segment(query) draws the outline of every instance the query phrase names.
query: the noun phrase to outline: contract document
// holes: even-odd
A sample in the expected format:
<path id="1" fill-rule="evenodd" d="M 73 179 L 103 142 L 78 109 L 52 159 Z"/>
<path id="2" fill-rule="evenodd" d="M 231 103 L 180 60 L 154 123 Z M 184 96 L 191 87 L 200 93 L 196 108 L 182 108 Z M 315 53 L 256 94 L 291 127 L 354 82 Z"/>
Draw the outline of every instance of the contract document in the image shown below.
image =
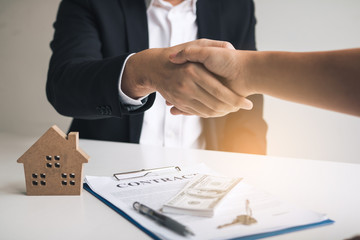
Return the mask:
<path id="1" fill-rule="evenodd" d="M 164 204 L 166 203 L 185 187 L 189 181 L 197 175 L 197 172 L 182 171 L 158 176 L 147 176 L 136 178 L 118 180 L 113 177 L 108 177 L 86 176 L 84 188 L 107 204 L 137 226 L 151 237 L 155 239 L 231 239 L 235 238 L 240 239 L 248 237 L 265 237 L 303 229 L 320 225 L 332 223 L 325 214 L 314 212 L 279 200 L 273 196 L 258 190 L 242 181 L 236 184 L 233 188 L 220 203 L 212 218 L 178 214 L 166 213 L 161 211 Z M 162 226 L 148 218 L 140 214 L 133 209 L 133 202 L 139 202 L 146 205 L 183 224 L 191 230 L 195 235 L 193 236 L 184 237 Z M 240 221 L 234 221 L 249 215 L 249 205 L 251 209 L 251 224 L 246 224 Z"/>

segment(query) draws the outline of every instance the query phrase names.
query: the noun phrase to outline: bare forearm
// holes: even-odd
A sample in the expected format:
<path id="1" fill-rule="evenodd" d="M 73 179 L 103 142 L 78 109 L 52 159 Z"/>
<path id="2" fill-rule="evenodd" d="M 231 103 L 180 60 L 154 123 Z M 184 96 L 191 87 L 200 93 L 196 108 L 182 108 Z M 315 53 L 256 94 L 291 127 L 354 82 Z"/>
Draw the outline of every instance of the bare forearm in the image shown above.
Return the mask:
<path id="1" fill-rule="evenodd" d="M 360 49 L 345 50 L 321 52 L 296 53 L 292 52 L 248 52 L 244 55 L 238 51 L 239 62 L 241 57 L 248 59 L 243 72 L 246 76 L 249 89 L 255 93 L 261 93 L 288 100 L 349 114 L 360 116 Z"/>

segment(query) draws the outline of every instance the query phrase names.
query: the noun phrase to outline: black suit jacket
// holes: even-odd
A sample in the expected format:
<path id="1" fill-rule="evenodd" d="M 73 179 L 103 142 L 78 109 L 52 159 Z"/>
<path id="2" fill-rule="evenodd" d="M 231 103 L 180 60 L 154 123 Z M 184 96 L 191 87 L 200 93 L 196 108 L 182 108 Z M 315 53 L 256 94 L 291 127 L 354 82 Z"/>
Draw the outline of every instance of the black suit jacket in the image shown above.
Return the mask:
<path id="1" fill-rule="evenodd" d="M 155 98 L 154 93 L 148 97 L 144 106 L 134 111 L 129 111 L 119 99 L 118 84 L 120 72 L 125 59 L 131 53 L 140 51 L 148 48 L 148 33 L 145 0 L 63 0 L 60 4 L 56 20 L 54 24 L 55 32 L 51 47 L 53 54 L 50 61 L 46 91 L 48 99 L 59 113 L 74 118 L 69 131 L 79 131 L 81 138 L 139 143 L 143 118 L 143 112 L 150 108 Z M 254 30 L 255 26 L 254 8 L 252 0 L 198 0 L 197 5 L 198 38 L 205 38 L 230 41 L 237 49 L 244 49 L 255 50 Z M 265 154 L 266 148 L 266 136 L 267 126 L 262 116 L 263 108 L 263 95 L 255 95 L 251 97 L 254 103 L 254 109 L 250 111 L 241 110 L 221 118 L 203 119 L 204 129 L 203 134 L 206 139 L 207 149 Z"/>

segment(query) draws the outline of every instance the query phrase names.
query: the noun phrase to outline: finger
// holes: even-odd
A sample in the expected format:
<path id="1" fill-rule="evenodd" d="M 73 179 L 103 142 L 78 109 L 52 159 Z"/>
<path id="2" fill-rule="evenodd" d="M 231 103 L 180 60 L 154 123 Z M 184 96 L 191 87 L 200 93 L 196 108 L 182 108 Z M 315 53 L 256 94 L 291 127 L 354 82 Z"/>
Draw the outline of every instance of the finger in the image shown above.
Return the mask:
<path id="1" fill-rule="evenodd" d="M 253 108 L 253 102 L 248 99 L 244 97 L 241 97 L 240 102 L 241 100 L 241 109 L 250 110 Z"/>
<path id="2" fill-rule="evenodd" d="M 206 106 L 207 110 L 205 110 L 204 114 L 208 114 L 209 110 L 222 114 L 226 112 L 233 112 L 238 110 L 239 108 L 237 100 L 240 96 L 233 92 L 225 86 L 219 82 L 219 80 L 215 78 L 215 75 L 208 71 L 200 64 L 188 63 L 188 64 L 181 66 L 182 74 L 187 77 L 183 79 L 177 88 L 182 94 L 177 96 L 175 100 L 171 98 L 175 96 L 165 96 L 165 99 L 172 102 L 176 107 L 180 106 L 184 106 L 191 107 L 192 105 L 191 99 L 197 100 L 202 103 L 202 105 Z M 179 99 L 186 99 L 188 102 L 179 100 Z M 194 110 L 198 110 L 198 108 L 191 108 Z"/>
<path id="3" fill-rule="evenodd" d="M 221 115 L 226 115 L 223 113 L 235 112 L 241 109 L 250 110 L 253 108 L 253 103 L 248 99 L 244 97 L 235 94 L 234 98 L 232 99 L 227 99 L 223 98 L 221 90 L 220 91 L 220 95 L 215 95 L 210 94 L 203 89 L 204 93 L 198 95 L 197 100 L 202 102 L 206 107 L 212 109 L 214 113 L 212 113 L 220 116 Z M 224 86 L 223 86 L 227 91 L 228 89 Z M 220 99 L 225 99 L 224 101 Z M 233 93 L 232 91 L 229 92 Z"/>
<path id="4" fill-rule="evenodd" d="M 174 115 L 180 115 L 191 116 L 192 114 L 187 113 L 180 110 L 174 106 L 174 108 L 173 106 L 170 110 L 170 113 Z"/>
<path id="5" fill-rule="evenodd" d="M 174 115 L 194 115 L 183 111 L 182 111 L 176 107 L 175 108 L 174 104 L 170 103 L 167 99 L 166 101 L 166 105 L 169 106 L 173 106 L 170 109 L 170 113 Z"/>
<path id="6" fill-rule="evenodd" d="M 181 49 L 192 46 L 207 47 L 228 48 L 226 49 L 235 49 L 233 45 L 229 42 L 225 41 L 213 40 L 202 38 L 204 39 L 199 39 L 194 41 L 188 42 L 174 46 L 173 48 L 177 49 Z"/>
<path id="7" fill-rule="evenodd" d="M 237 95 L 238 101 L 238 106 L 234 107 L 220 101 L 211 95 L 202 88 L 193 83 L 192 93 L 185 94 L 182 98 L 174 99 L 170 98 L 172 97 L 165 94 L 165 98 L 173 99 L 170 101 L 168 99 L 167 102 L 174 106 L 170 111 L 172 114 L 177 115 L 181 114 L 184 115 L 196 115 L 202 117 L 216 117 L 223 116 L 230 112 L 234 112 L 239 110 L 241 108 L 250 110 L 252 107 L 252 102 L 245 98 Z M 173 102 L 176 104 L 171 104 Z"/>
<path id="8" fill-rule="evenodd" d="M 208 47 L 201 47 L 191 46 L 193 47 L 188 47 L 183 49 L 177 53 L 175 54 L 170 55 L 169 58 L 170 62 L 177 64 L 182 64 L 186 62 L 194 62 L 201 63 L 209 69 L 210 68 L 214 68 L 214 64 L 216 67 L 220 63 L 226 62 L 226 58 L 231 57 L 225 49 Z"/>
<path id="9" fill-rule="evenodd" d="M 194 47 L 187 47 L 176 53 L 170 55 L 169 58 L 170 62 L 177 64 L 182 64 L 186 62 L 196 62 L 204 64 L 205 61 L 213 54 L 212 50 L 207 47 L 206 48 L 202 47 L 192 46 Z"/>
<path id="10" fill-rule="evenodd" d="M 240 105 L 243 107 L 240 107 L 237 111 L 241 109 L 247 110 L 251 110 L 253 106 L 253 103 L 249 100 L 243 97 L 242 98 L 242 102 L 244 102 Z M 170 113 L 174 115 L 184 115 L 188 116 L 195 115 L 199 115 L 197 114 L 191 114 L 183 111 L 174 106 L 170 109 Z M 214 114 L 212 117 L 216 117 Z M 219 116 L 218 114 L 217 116 Z"/>
<path id="11" fill-rule="evenodd" d="M 189 63 L 181 66 L 184 76 L 188 76 L 187 78 L 182 80 L 180 85 L 176 86 L 177 94 L 173 90 L 171 95 L 167 91 L 162 92 L 165 99 L 183 112 L 205 117 L 214 116 L 221 116 L 227 113 L 237 111 L 241 108 L 246 109 L 252 109 L 252 102 L 235 93 L 220 82 L 214 74 L 205 69 L 203 65 L 199 64 Z"/>
<path id="12" fill-rule="evenodd" d="M 249 100 L 243 97 L 240 98 L 242 98 L 242 102 L 241 106 L 243 106 L 237 110 L 243 109 L 246 110 L 251 110 L 253 106 L 253 103 Z M 174 106 L 170 109 L 170 113 L 174 115 L 184 115 L 189 116 L 194 115 L 194 114 L 188 114 L 190 113 L 185 112 Z M 195 114 L 195 115 L 197 115 L 199 114 Z M 213 117 L 215 117 L 214 114 Z"/>
<path id="13" fill-rule="evenodd" d="M 235 111 L 230 108 L 237 108 L 252 109 L 252 102 L 242 97 L 231 90 L 219 81 L 219 77 L 208 71 L 200 65 L 194 65 L 198 67 L 194 68 L 190 66 L 188 71 L 194 71 L 192 72 L 200 71 L 197 73 L 198 77 L 194 79 L 195 83 L 201 88 L 206 91 L 211 98 L 207 97 L 205 101 L 200 100 L 202 99 L 196 98 L 200 101 L 204 103 L 209 103 L 206 105 L 210 107 L 212 106 L 216 106 L 216 102 L 225 103 L 218 106 L 224 108 L 224 111 Z M 205 95 L 200 95 L 200 97 L 206 97 Z M 228 107 L 227 109 L 226 104 Z"/>
<path id="14" fill-rule="evenodd" d="M 232 50 L 236 50 L 235 49 L 231 43 L 224 41 L 220 41 L 205 39 L 201 39 L 193 42 L 187 43 L 178 46 L 184 48 L 179 52 L 177 52 L 170 54 L 169 58 L 177 62 L 173 62 L 179 64 L 187 61 L 191 61 L 192 60 L 187 60 L 184 58 L 180 58 L 180 57 L 179 53 L 185 51 L 186 51 L 192 48 L 197 48 L 199 49 L 207 47 L 219 48 L 223 48 Z M 195 62 L 199 62 L 197 61 L 192 61 Z"/>
<path id="15" fill-rule="evenodd" d="M 178 107 L 179 110 L 188 114 L 196 115 L 201 117 L 203 118 L 216 117 L 220 117 L 225 115 L 230 112 L 228 111 L 220 111 L 214 110 L 214 108 L 209 107 L 205 104 L 195 99 L 193 99 L 191 103 L 192 104 L 188 106 L 183 109 L 179 109 Z"/>
<path id="16" fill-rule="evenodd" d="M 228 103 L 222 100 L 221 92 L 217 92 L 214 96 L 214 94 L 209 92 L 205 89 L 202 86 L 198 85 L 198 91 L 196 95 L 194 95 L 194 98 L 200 102 L 209 109 L 210 109 L 214 112 L 219 114 L 217 115 L 222 115 L 225 113 L 233 112 L 238 110 L 239 108 L 236 106 Z M 212 79 L 211 81 L 217 81 L 216 79 Z"/>
<path id="17" fill-rule="evenodd" d="M 182 95 L 181 99 L 178 98 L 177 100 L 173 98 L 174 97 L 170 95 L 165 92 L 161 92 L 163 93 L 159 93 L 166 99 L 170 99 L 171 100 L 166 100 L 166 104 L 169 106 L 174 106 L 177 110 L 175 111 L 176 115 L 182 114 L 183 115 L 194 115 L 202 117 L 206 117 L 207 116 L 207 112 L 211 112 L 210 111 L 207 107 L 200 103 L 192 97 L 193 94 L 186 95 Z M 177 104 L 173 104 L 172 102 L 176 103 Z M 196 86 L 195 84 L 192 85 Z M 171 108 L 170 111 L 171 113 Z"/>
<path id="18" fill-rule="evenodd" d="M 188 43 L 188 44 L 195 45 L 202 47 L 216 47 L 220 48 L 235 49 L 233 45 L 229 42 L 225 41 L 212 40 L 203 38 L 204 39 L 199 39 L 195 41 L 195 44 Z"/>
<path id="19" fill-rule="evenodd" d="M 218 116 L 218 114 L 210 113 L 211 111 L 211 109 L 210 109 L 199 102 L 195 102 L 197 103 L 192 103 L 191 106 L 185 106 L 177 107 L 173 106 L 170 110 L 170 114 L 171 113 L 174 115 L 193 115 L 205 118 L 209 117 L 209 114 L 211 114 L 211 116 Z"/>
<path id="20" fill-rule="evenodd" d="M 200 87 L 195 94 L 189 94 L 190 98 L 188 97 L 180 99 L 177 100 L 175 105 L 174 106 L 175 108 L 179 110 L 179 111 L 175 110 L 174 109 L 175 113 L 180 114 L 184 113 L 187 115 L 196 115 L 205 118 L 212 117 L 216 117 L 223 116 L 230 112 L 229 110 L 223 110 L 227 108 L 225 107 L 215 107 L 208 103 L 206 103 L 206 99 L 211 97 L 207 96 L 203 96 L 209 94 L 204 91 Z M 215 103 L 219 105 L 217 101 Z"/>

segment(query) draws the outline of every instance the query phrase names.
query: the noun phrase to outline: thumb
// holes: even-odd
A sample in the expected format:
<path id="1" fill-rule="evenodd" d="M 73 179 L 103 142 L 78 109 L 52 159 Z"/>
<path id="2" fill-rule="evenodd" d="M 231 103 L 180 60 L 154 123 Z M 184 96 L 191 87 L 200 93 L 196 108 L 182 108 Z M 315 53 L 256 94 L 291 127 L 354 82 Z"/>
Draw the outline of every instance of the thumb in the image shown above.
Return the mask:
<path id="1" fill-rule="evenodd" d="M 180 51 L 176 53 L 172 53 L 169 57 L 170 61 L 176 64 L 182 64 L 188 61 L 193 62 L 197 62 L 204 63 L 204 62 L 207 56 L 211 52 L 207 52 L 203 49 L 210 48 L 219 48 L 235 50 L 234 46 L 229 42 L 225 41 L 221 41 L 206 39 L 201 39 L 183 44 L 184 48 Z M 202 55 L 201 56 L 197 56 L 201 51 Z"/>
<path id="2" fill-rule="evenodd" d="M 211 49 L 208 47 L 187 47 L 176 53 L 170 54 L 169 58 L 172 63 L 178 64 L 182 64 L 186 62 L 195 62 L 204 63 L 204 62 L 208 57 L 211 52 L 206 49 Z"/>

